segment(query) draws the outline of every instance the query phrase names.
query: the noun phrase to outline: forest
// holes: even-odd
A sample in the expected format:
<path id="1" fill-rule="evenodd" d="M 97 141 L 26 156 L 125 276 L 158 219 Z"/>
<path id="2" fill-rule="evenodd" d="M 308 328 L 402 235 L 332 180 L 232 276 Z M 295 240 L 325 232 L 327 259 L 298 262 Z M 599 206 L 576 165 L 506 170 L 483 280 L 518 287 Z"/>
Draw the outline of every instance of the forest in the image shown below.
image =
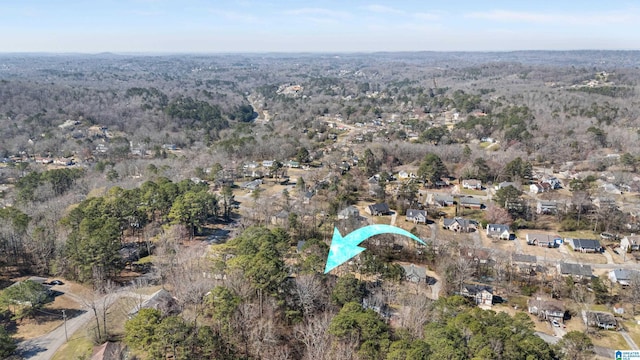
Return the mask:
<path id="1" fill-rule="evenodd" d="M 486 245 L 480 236 L 444 231 L 441 221 L 471 215 L 482 229 L 489 224 L 508 224 L 523 240 L 529 231 L 555 231 L 566 237 L 612 233 L 618 240 L 635 232 L 639 207 L 640 120 L 638 52 L 555 51 L 492 53 L 262 54 L 161 56 L 0 54 L 0 287 L 1 357 L 20 356 L 20 329 L 51 307 L 41 284 L 15 280 L 32 276 L 63 279 L 83 286 L 93 294 L 83 307 L 94 314 L 91 342 L 97 346 L 107 341 L 125 343 L 133 359 L 579 359 L 606 348 L 591 331 L 570 329 L 553 345 L 537 335 L 541 330 L 526 312 L 513 310 L 518 301 L 539 293 L 580 304 L 608 306 L 631 301 L 640 292 L 640 278 L 623 287 L 598 277 L 568 280 L 550 271 L 562 260 L 538 254 L 538 268 L 522 273 L 508 260 L 517 245 Z M 366 241 L 367 251 L 335 272 L 322 273 L 334 227 L 344 233 L 382 220 L 364 214 L 369 203 L 387 203 L 393 216 L 382 217 L 387 224 L 403 223 L 405 228 L 428 242 L 424 249 L 400 243 L 386 234 Z M 158 286 L 171 293 L 177 309 L 142 309 L 117 330 L 109 326 L 106 296 L 118 289 Z M 470 282 L 496 288 L 509 311 L 482 310 L 461 291 Z M 408 280 L 408 263 L 425 268 L 442 288 L 431 297 L 433 286 Z M 456 206 L 446 209 L 426 200 L 427 192 L 455 196 Z M 423 226 L 404 221 L 409 209 L 424 210 L 428 219 Z M 601 207 L 607 184 L 618 189 L 612 207 Z M 553 214 L 535 212 L 539 201 L 558 202 Z M 540 185 L 551 174 L 564 180 L 560 190 Z M 460 205 L 465 196 L 486 202 L 477 211 Z M 481 181 L 480 188 L 461 191 L 463 180 Z M 610 265 L 633 266 L 617 251 Z M 362 217 L 340 215 L 346 207 L 359 207 Z M 477 251 L 490 252 L 491 262 L 481 261 Z M 579 319 L 579 309 L 571 309 L 569 319 Z M 578 262 L 590 263 L 592 258 L 578 256 Z M 542 194 L 530 194 L 537 183 Z"/>

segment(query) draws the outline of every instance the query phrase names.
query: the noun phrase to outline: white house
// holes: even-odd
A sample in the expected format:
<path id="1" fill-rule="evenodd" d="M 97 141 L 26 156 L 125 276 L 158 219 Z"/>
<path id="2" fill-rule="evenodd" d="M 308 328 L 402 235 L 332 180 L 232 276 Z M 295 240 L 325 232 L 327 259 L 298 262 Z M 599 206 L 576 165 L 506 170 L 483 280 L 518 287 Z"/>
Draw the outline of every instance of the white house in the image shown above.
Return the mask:
<path id="1" fill-rule="evenodd" d="M 511 235 L 510 231 L 510 227 L 508 225 L 498 224 L 488 224 L 486 228 L 486 232 L 487 236 L 492 237 L 498 238 L 504 240 L 509 240 Z"/>
<path id="2" fill-rule="evenodd" d="M 481 180 L 473 179 L 466 179 L 462 181 L 462 188 L 464 189 L 481 190 L 482 188 L 482 182 Z"/>

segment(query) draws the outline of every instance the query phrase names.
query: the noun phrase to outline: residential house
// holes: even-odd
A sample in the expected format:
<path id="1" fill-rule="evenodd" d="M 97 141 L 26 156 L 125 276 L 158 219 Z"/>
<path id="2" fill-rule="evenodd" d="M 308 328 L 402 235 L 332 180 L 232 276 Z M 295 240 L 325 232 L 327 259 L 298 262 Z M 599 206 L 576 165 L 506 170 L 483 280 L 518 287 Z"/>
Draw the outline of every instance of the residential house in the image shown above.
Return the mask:
<path id="1" fill-rule="evenodd" d="M 480 190 L 482 189 L 482 182 L 481 180 L 473 179 L 464 179 L 466 180 L 462 180 L 462 187 L 463 189 Z"/>
<path id="2" fill-rule="evenodd" d="M 523 274 L 527 274 L 532 275 L 541 270 L 537 264 L 537 257 L 533 255 L 521 254 L 513 253 L 511 257 L 511 265 L 517 268 L 518 271 Z"/>
<path id="3" fill-rule="evenodd" d="M 556 214 L 558 209 L 557 202 L 555 201 L 550 201 L 540 200 L 537 202 L 536 213 L 539 214 Z"/>
<path id="4" fill-rule="evenodd" d="M 255 169 L 259 167 L 258 163 L 251 161 L 252 162 L 245 163 L 243 166 L 244 169 Z"/>
<path id="5" fill-rule="evenodd" d="M 504 181 L 506 182 L 502 182 L 495 186 L 495 189 L 498 190 L 503 189 L 509 186 L 511 186 L 515 188 L 516 189 L 520 189 L 520 185 L 514 182 L 508 182 Z"/>
<path id="6" fill-rule="evenodd" d="M 94 347 L 93 351 L 92 356 L 89 360 L 119 360 L 123 359 L 128 358 L 125 354 L 126 352 L 126 348 L 123 343 L 119 342 L 106 342 L 99 346 Z"/>
<path id="7" fill-rule="evenodd" d="M 620 195 L 622 194 L 622 192 L 620 188 L 614 184 L 608 183 L 604 183 L 606 184 L 601 185 L 601 187 L 603 190 L 605 192 L 609 194 Z"/>
<path id="8" fill-rule="evenodd" d="M 414 173 L 401 170 L 398 174 L 398 178 L 401 180 L 405 180 L 413 178 L 416 178 L 416 176 Z"/>
<path id="9" fill-rule="evenodd" d="M 510 228 L 508 225 L 498 224 L 488 224 L 486 228 L 486 232 L 487 236 L 494 238 L 497 238 L 503 240 L 509 240 L 511 239 L 511 235 Z"/>
<path id="10" fill-rule="evenodd" d="M 357 207 L 351 205 L 338 212 L 338 219 L 340 220 L 344 220 L 352 218 L 358 218 L 360 217 L 360 213 Z"/>
<path id="11" fill-rule="evenodd" d="M 376 203 L 378 204 L 368 205 L 365 209 L 365 211 L 370 214 L 374 216 L 378 216 L 387 215 L 390 213 L 390 209 L 386 203 Z"/>
<path id="12" fill-rule="evenodd" d="M 429 201 L 428 202 L 434 205 L 440 206 L 442 207 L 453 206 L 455 203 L 454 197 L 450 195 L 437 193 L 433 193 L 435 194 L 429 194 L 431 200 Z"/>
<path id="13" fill-rule="evenodd" d="M 532 194 L 536 194 L 544 192 L 544 187 L 539 183 L 536 183 L 529 185 L 529 192 Z"/>
<path id="14" fill-rule="evenodd" d="M 290 160 L 284 165 L 290 168 L 300 168 L 300 162 L 294 160 Z"/>
<path id="15" fill-rule="evenodd" d="M 618 283 L 623 286 L 629 286 L 632 280 L 636 279 L 640 281 L 640 271 L 634 270 L 620 269 L 616 269 L 609 272 L 608 277 L 612 283 Z"/>
<path id="16" fill-rule="evenodd" d="M 461 247 L 459 251 L 459 256 L 479 265 L 484 265 L 489 264 L 492 260 L 491 255 L 488 251 L 484 249 L 465 247 Z"/>
<path id="17" fill-rule="evenodd" d="M 426 224 L 427 220 L 427 214 L 426 210 L 408 209 L 406 212 L 406 221 L 412 221 L 415 223 L 419 223 Z"/>
<path id="18" fill-rule="evenodd" d="M 274 225 L 280 226 L 284 226 L 288 225 L 289 216 L 289 212 L 285 210 L 282 210 L 276 214 L 271 216 L 271 224 Z"/>
<path id="19" fill-rule="evenodd" d="M 540 297 L 530 298 L 528 301 L 528 312 L 535 315 L 538 315 L 539 319 L 551 321 L 554 320 L 561 322 L 565 319 L 565 308 L 561 302 L 556 300 L 550 299 L 544 299 Z"/>
<path id="20" fill-rule="evenodd" d="M 274 165 L 275 161 L 276 160 L 266 160 L 262 161 L 262 167 L 265 168 L 270 168 Z"/>
<path id="21" fill-rule="evenodd" d="M 257 179 L 252 181 L 244 183 L 240 187 L 249 191 L 253 191 L 259 188 L 259 187 L 262 183 L 262 181 L 261 179 Z"/>
<path id="22" fill-rule="evenodd" d="M 590 265 L 579 264 L 573 263 L 566 263 L 562 262 L 556 266 L 559 274 L 563 276 L 572 276 L 578 278 L 591 278 L 593 274 L 592 269 Z"/>
<path id="23" fill-rule="evenodd" d="M 472 197 L 461 197 L 458 202 L 463 208 L 475 209 L 478 210 L 484 208 L 484 204 L 483 204 L 481 199 L 476 198 Z"/>
<path id="24" fill-rule="evenodd" d="M 457 232 L 475 232 L 478 228 L 478 222 L 474 220 L 462 218 L 463 217 L 456 217 L 452 219 L 444 218 L 443 221 L 443 228 L 449 230 Z"/>
<path id="25" fill-rule="evenodd" d="M 568 239 L 568 244 L 572 247 L 574 251 L 579 251 L 585 253 L 599 253 L 605 251 L 598 240 L 590 239 Z"/>
<path id="26" fill-rule="evenodd" d="M 491 306 L 493 302 L 493 289 L 489 286 L 485 285 L 467 284 L 463 284 L 460 294 L 465 297 L 473 299 L 477 305 L 486 306 Z"/>
<path id="27" fill-rule="evenodd" d="M 414 283 L 426 283 L 427 281 L 426 268 L 414 265 L 413 263 L 408 265 L 401 265 L 404 270 L 405 276 L 405 280 Z"/>
<path id="28" fill-rule="evenodd" d="M 582 311 L 582 315 L 585 325 L 592 327 L 596 327 L 608 330 L 617 328 L 617 322 L 613 314 L 608 313 L 604 312 L 594 311 Z"/>
<path id="29" fill-rule="evenodd" d="M 303 204 L 308 204 L 312 201 L 311 200 L 315 194 L 315 192 L 313 191 L 305 191 L 303 195 Z"/>
<path id="30" fill-rule="evenodd" d="M 297 243 L 296 247 L 296 251 L 298 254 L 302 253 L 305 245 L 306 241 L 302 240 L 299 240 Z"/>
<path id="31" fill-rule="evenodd" d="M 595 206 L 600 209 L 617 209 L 617 205 L 614 199 L 606 197 L 596 197 L 592 202 L 594 206 Z"/>
<path id="32" fill-rule="evenodd" d="M 173 296 L 168 291 L 164 289 L 160 289 L 154 293 L 146 300 L 134 307 L 128 314 L 129 318 L 134 316 L 142 309 L 148 308 L 152 308 L 160 311 L 164 314 L 169 314 L 177 312 L 178 308 L 177 302 Z"/>
<path id="33" fill-rule="evenodd" d="M 640 251 L 640 236 L 634 235 L 630 235 L 632 236 L 626 236 L 620 240 L 620 247 L 622 251 L 627 252 Z"/>
<path id="34" fill-rule="evenodd" d="M 527 245 L 533 245 L 543 247 L 555 248 L 562 244 L 563 240 L 560 236 L 556 235 L 545 234 L 539 233 L 528 233 L 526 235 Z"/>
<path id="35" fill-rule="evenodd" d="M 562 184 L 560 180 L 558 178 L 554 177 L 544 177 L 541 182 L 544 184 L 549 184 L 551 187 L 551 189 L 558 189 L 562 188 Z"/>

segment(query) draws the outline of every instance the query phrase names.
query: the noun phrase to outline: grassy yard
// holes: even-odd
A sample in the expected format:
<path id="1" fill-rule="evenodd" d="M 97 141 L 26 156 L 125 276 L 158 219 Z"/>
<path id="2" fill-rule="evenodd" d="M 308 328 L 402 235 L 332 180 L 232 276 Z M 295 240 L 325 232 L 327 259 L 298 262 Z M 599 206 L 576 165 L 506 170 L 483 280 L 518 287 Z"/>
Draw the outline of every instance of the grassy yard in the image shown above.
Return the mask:
<path id="1" fill-rule="evenodd" d="M 93 344 L 89 337 L 85 336 L 77 336 L 70 339 L 68 343 L 64 344 L 54 355 L 52 359 L 55 360 L 83 359 L 87 359 L 91 357 L 93 350 Z"/>
<path id="2" fill-rule="evenodd" d="M 462 189 L 461 188 L 460 193 L 465 195 L 480 196 L 485 196 L 487 195 L 486 191 L 477 190 L 467 189 Z"/>
<path id="3" fill-rule="evenodd" d="M 590 336 L 594 345 L 600 346 L 612 349 L 621 349 L 619 350 L 630 349 L 627 343 L 624 339 L 618 332 L 614 331 L 602 330 L 598 330 L 594 336 Z"/>
<path id="4" fill-rule="evenodd" d="M 580 230 L 576 231 L 564 232 L 560 232 L 557 234 L 561 236 L 564 238 L 585 239 L 598 239 L 598 234 L 588 230 Z"/>
<path id="5" fill-rule="evenodd" d="M 62 346 L 54 355 L 53 360 L 81 359 L 90 358 L 93 350 L 93 335 L 95 328 L 95 321 L 91 321 L 79 330 L 72 334 L 69 334 L 69 342 Z M 120 339 L 124 334 L 124 325 L 128 317 L 128 313 L 139 300 L 128 297 L 121 297 L 112 304 L 107 313 L 107 329 L 110 339 Z M 149 291 L 153 290 L 150 287 Z"/>

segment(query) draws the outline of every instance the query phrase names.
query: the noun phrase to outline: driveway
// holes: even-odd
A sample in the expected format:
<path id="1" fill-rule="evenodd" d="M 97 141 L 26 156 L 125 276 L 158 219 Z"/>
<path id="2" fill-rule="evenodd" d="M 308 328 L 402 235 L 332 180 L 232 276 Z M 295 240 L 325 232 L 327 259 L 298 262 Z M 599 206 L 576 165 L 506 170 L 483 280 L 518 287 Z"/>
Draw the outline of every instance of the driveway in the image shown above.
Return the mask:
<path id="1" fill-rule="evenodd" d="M 36 360 L 50 360 L 61 346 L 66 342 L 66 335 L 70 338 L 78 337 L 74 334 L 88 323 L 95 320 L 93 310 L 86 306 L 81 309 L 85 312 L 74 318 L 69 318 L 66 322 L 66 330 L 64 324 L 45 335 L 18 343 L 18 347 L 16 351 L 23 359 Z M 108 307 L 113 304 L 116 300 L 123 296 L 128 296 L 139 297 L 146 300 L 149 296 L 135 293 L 124 290 L 107 294 L 96 300 L 98 314 L 102 313 L 104 306 Z M 69 296 L 83 303 L 83 299 L 81 296 L 66 292 L 63 296 Z"/>

